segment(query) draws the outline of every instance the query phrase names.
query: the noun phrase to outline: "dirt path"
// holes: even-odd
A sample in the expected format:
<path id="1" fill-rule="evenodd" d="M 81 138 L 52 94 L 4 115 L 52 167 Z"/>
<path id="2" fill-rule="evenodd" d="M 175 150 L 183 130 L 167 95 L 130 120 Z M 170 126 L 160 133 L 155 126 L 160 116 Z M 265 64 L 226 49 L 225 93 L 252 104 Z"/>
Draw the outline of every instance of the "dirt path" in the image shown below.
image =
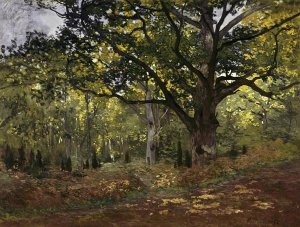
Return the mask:
<path id="1" fill-rule="evenodd" d="M 74 210 L 63 213 L 32 219 L 26 219 L 13 222 L 2 222 L 0 226 L 106 226 L 217 226 L 300 226 L 300 161 L 298 161 L 278 167 L 266 168 L 254 172 L 245 177 L 236 180 L 202 189 L 195 190 L 184 197 L 159 199 L 155 198 L 111 206 L 104 209 Z"/>

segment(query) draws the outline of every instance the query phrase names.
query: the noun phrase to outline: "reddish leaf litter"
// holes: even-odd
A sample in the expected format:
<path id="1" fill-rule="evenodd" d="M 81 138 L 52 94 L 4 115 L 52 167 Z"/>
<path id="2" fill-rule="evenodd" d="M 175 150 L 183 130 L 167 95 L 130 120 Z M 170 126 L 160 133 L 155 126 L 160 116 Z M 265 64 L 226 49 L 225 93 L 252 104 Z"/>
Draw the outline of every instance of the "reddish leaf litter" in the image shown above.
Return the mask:
<path id="1" fill-rule="evenodd" d="M 81 209 L 62 212 L 32 219 L 23 219 L 12 221 L 5 221 L 0 224 L 2 226 L 102 226 L 171 226 L 266 226 L 285 226 L 289 227 L 300 226 L 300 160 L 288 164 L 284 164 L 278 167 L 269 167 L 256 170 L 244 177 L 217 185 L 212 185 L 205 188 L 191 190 L 191 192 L 177 197 L 165 198 L 159 198 L 152 195 L 150 198 L 137 200 L 126 203 L 124 202 L 96 209 Z"/>

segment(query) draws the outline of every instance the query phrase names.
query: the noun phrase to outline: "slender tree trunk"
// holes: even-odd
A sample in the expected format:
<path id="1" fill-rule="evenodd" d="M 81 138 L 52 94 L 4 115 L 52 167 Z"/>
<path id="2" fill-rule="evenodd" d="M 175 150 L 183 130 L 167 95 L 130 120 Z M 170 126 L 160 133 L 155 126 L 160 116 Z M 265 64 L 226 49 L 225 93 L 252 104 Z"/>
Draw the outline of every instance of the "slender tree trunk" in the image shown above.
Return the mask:
<path id="1" fill-rule="evenodd" d="M 147 141 L 146 158 L 146 162 L 148 165 L 152 165 L 155 164 L 156 160 L 156 143 L 155 138 L 156 130 L 153 112 L 153 107 L 151 103 L 147 103 L 149 104 L 146 104 L 146 113 L 148 124 L 148 132 Z M 151 98 L 151 92 L 149 88 L 146 91 L 146 100 L 150 100 Z"/>
<path id="2" fill-rule="evenodd" d="M 101 141 L 102 145 L 101 146 L 101 150 L 100 159 L 103 161 L 105 161 L 106 148 L 105 137 L 105 132 L 103 129 L 101 132 Z"/>
<path id="3" fill-rule="evenodd" d="M 104 139 L 105 139 L 105 135 L 103 131 L 102 138 L 102 145 L 100 159 L 104 162 L 110 162 L 112 161 L 111 154 L 111 141 L 112 140 L 108 139 L 107 144 Z"/>
<path id="4" fill-rule="evenodd" d="M 125 139 L 121 138 L 120 143 L 120 150 L 121 156 L 122 156 L 125 163 L 129 163 L 131 160 L 131 159 L 128 147 L 127 145 L 128 139 Z"/>
<path id="5" fill-rule="evenodd" d="M 48 126 L 49 134 L 49 150 L 51 154 L 53 154 L 55 145 L 55 136 L 53 130 L 54 132 L 52 122 L 50 122 Z"/>
<path id="6" fill-rule="evenodd" d="M 107 147 L 106 154 L 106 158 L 107 162 L 111 162 L 112 161 L 111 156 L 111 150 L 112 148 L 111 143 L 111 139 L 108 139 Z"/>
<path id="7" fill-rule="evenodd" d="M 71 151 L 72 141 L 69 125 L 69 118 L 67 109 L 65 109 L 64 112 L 64 137 L 65 149 L 66 157 L 70 157 L 71 155 Z M 64 90 L 64 100 L 65 106 L 67 106 L 67 88 L 65 83 Z M 64 107 L 66 108 L 68 107 Z"/>
<path id="8" fill-rule="evenodd" d="M 89 94 L 85 94 L 86 110 L 86 124 L 87 136 L 86 140 L 87 144 L 87 153 L 90 154 L 91 154 L 91 124 L 90 111 L 89 106 L 90 102 L 90 98 Z"/>
<path id="9" fill-rule="evenodd" d="M 155 157 L 157 163 L 159 160 L 160 141 L 160 137 L 159 133 L 161 129 L 161 125 L 160 110 L 160 106 L 158 103 L 156 106 L 155 116 L 154 118 L 156 122 L 156 133 L 155 131 L 156 136 L 155 140 L 156 142 L 156 144 Z"/>

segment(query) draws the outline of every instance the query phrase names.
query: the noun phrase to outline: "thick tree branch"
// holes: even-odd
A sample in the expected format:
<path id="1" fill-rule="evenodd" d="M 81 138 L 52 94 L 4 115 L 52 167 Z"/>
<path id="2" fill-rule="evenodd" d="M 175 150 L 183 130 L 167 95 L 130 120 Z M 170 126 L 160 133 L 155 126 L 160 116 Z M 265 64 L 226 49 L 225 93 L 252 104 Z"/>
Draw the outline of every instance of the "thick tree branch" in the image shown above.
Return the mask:
<path id="1" fill-rule="evenodd" d="M 225 42 L 219 47 L 219 51 L 225 47 L 231 46 L 232 45 L 237 42 L 242 41 L 248 41 L 254 39 L 271 31 L 275 29 L 276 28 L 278 28 L 283 25 L 287 23 L 300 16 L 300 12 L 281 20 L 280 22 L 273 25 L 269 27 L 265 28 L 262 29 L 262 30 L 255 32 L 252 34 L 247 36 L 241 37 L 236 38 L 229 41 Z"/>
<path id="2" fill-rule="evenodd" d="M 150 99 L 152 100 L 129 100 L 127 99 L 123 96 L 115 93 L 111 94 L 105 93 L 99 93 L 91 89 L 83 88 L 76 85 L 73 85 L 74 88 L 84 93 L 89 93 L 95 96 L 96 97 L 101 98 L 105 97 L 106 98 L 117 98 L 121 101 L 127 104 L 134 104 L 132 105 L 139 104 L 145 104 L 149 103 L 162 104 L 166 105 L 166 100 Z"/>
<path id="3" fill-rule="evenodd" d="M 222 39 L 222 37 L 228 33 L 233 27 L 240 23 L 240 22 L 254 13 L 261 10 L 265 9 L 271 5 L 258 5 L 242 13 L 229 22 L 223 29 L 222 28 L 219 34 L 219 38 Z M 218 27 L 220 27 L 223 23 L 225 19 L 225 18 L 223 19 L 224 16 L 226 17 L 227 16 L 226 14 L 221 18 L 221 19 L 217 26 Z"/>
<path id="4" fill-rule="evenodd" d="M 198 6 L 195 7 L 201 15 L 201 19 L 200 24 L 201 22 L 201 27 L 203 30 L 203 24 L 205 24 L 205 25 L 208 29 L 212 36 L 214 33 L 214 26 L 213 28 L 215 21 L 213 19 L 213 12 L 209 12 L 208 7 L 208 2 L 204 3 L 204 5 L 200 6 L 199 7 L 199 3 L 195 3 L 197 2 L 194 3 Z"/>
<path id="5" fill-rule="evenodd" d="M 164 104 L 168 106 L 177 113 L 177 114 L 187 126 L 188 128 L 192 128 L 194 124 L 193 120 L 180 106 L 175 100 L 173 96 L 169 90 L 167 89 L 166 85 L 160 78 L 152 69 L 150 66 L 138 58 L 126 52 L 121 50 L 114 42 L 106 38 L 106 41 L 111 45 L 115 52 L 121 56 L 125 57 L 126 59 L 130 60 L 141 67 L 147 72 L 148 72 L 149 76 L 154 79 L 164 95 L 166 100 L 165 100 Z M 138 103 L 141 104 L 146 102 L 141 102 L 143 103 Z"/>
<path id="6" fill-rule="evenodd" d="M 255 84 L 255 79 L 251 80 L 249 80 L 246 78 L 250 76 L 250 73 L 249 75 L 241 77 L 238 77 L 234 82 L 229 85 L 225 87 L 222 87 L 218 93 L 216 99 L 217 103 L 218 103 L 228 96 L 234 94 L 238 88 L 244 85 L 249 87 L 253 90 L 257 92 L 262 96 L 269 97 L 267 98 L 272 98 L 273 94 L 272 92 L 265 91 L 261 88 Z"/>
<path id="7" fill-rule="evenodd" d="M 204 75 L 201 71 L 194 67 L 192 63 L 185 58 L 180 51 L 180 45 L 182 33 L 181 35 L 180 27 L 179 29 L 176 24 L 173 20 L 170 14 L 170 12 L 168 8 L 163 0 L 160 0 L 162 7 L 163 10 L 170 23 L 171 26 L 175 32 L 176 38 L 175 42 L 175 46 L 173 50 L 176 55 L 181 63 L 185 65 L 191 72 L 198 76 L 198 77 L 203 84 L 207 84 L 207 81 Z"/>

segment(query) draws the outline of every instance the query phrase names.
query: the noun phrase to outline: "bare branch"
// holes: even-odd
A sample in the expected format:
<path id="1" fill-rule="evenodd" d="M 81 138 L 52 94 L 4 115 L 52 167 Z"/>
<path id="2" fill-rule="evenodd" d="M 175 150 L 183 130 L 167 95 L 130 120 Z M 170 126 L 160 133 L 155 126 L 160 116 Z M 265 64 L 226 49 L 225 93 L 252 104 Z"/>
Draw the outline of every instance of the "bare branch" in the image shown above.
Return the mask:
<path id="1" fill-rule="evenodd" d="M 279 88 L 280 92 L 281 91 L 287 90 L 295 86 L 300 85 L 300 81 L 295 81 L 297 82 L 294 82 L 286 86 Z"/>

